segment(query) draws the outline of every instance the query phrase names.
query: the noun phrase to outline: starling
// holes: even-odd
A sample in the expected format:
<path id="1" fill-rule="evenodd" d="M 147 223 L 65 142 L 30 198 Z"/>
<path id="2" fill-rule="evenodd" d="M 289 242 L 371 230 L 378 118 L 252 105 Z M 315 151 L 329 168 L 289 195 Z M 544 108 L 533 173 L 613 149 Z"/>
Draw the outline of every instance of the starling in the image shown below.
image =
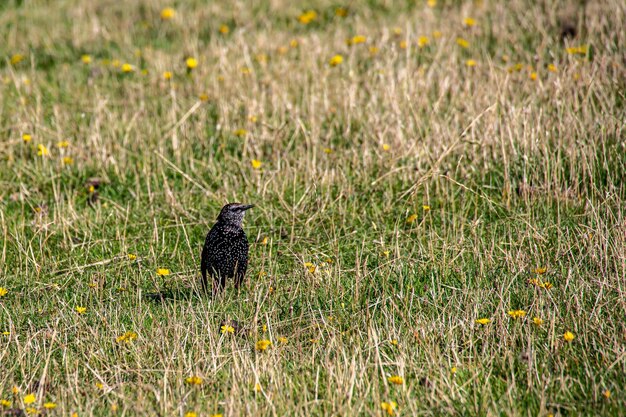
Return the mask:
<path id="1" fill-rule="evenodd" d="M 213 292 L 219 292 L 224 288 L 227 278 L 233 278 L 236 289 L 242 283 L 247 269 L 249 244 L 245 233 L 241 226 L 245 211 L 255 206 L 236 203 L 224 205 L 219 215 L 216 223 L 207 234 L 203 248 L 201 258 L 202 285 L 205 292 L 208 287 L 207 274 L 214 279 Z"/>

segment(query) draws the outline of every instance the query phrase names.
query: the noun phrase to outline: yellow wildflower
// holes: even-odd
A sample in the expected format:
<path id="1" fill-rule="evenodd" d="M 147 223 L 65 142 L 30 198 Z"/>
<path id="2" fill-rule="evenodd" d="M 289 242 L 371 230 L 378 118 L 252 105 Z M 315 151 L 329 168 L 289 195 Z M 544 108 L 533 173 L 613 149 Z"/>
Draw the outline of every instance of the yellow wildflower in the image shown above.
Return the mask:
<path id="1" fill-rule="evenodd" d="M 406 49 L 408 45 L 406 41 L 407 40 L 401 40 L 398 44 L 399 48 L 404 49 Z"/>
<path id="2" fill-rule="evenodd" d="M 31 141 L 32 140 L 32 136 L 29 134 L 23 134 L 22 137 L 23 141 L 27 143 Z"/>
<path id="3" fill-rule="evenodd" d="M 316 267 L 313 263 L 309 262 L 305 262 L 304 265 L 308 270 L 310 273 L 314 273 L 316 271 Z"/>
<path id="4" fill-rule="evenodd" d="M 268 244 L 269 240 L 267 236 L 265 236 L 262 241 L 261 244 L 266 245 Z"/>
<path id="5" fill-rule="evenodd" d="M 191 70 L 197 67 L 198 65 L 198 61 L 194 58 L 192 57 L 190 57 L 186 59 L 186 65 L 189 70 Z"/>
<path id="6" fill-rule="evenodd" d="M 438 39 L 442 37 L 442 32 L 438 30 L 436 30 L 432 32 L 432 34 L 433 38 Z"/>
<path id="7" fill-rule="evenodd" d="M 134 71 L 134 67 L 130 64 L 128 63 L 124 63 L 121 67 L 122 72 L 125 73 L 130 73 Z"/>
<path id="8" fill-rule="evenodd" d="M 72 157 L 66 156 L 62 158 L 62 160 L 63 164 L 68 165 L 72 165 L 74 161 L 74 159 Z"/>
<path id="9" fill-rule="evenodd" d="M 511 318 L 515 319 L 524 317 L 526 314 L 527 313 L 523 310 L 510 310 L 509 312 L 508 310 L 508 314 Z"/>
<path id="10" fill-rule="evenodd" d="M 348 13 L 348 9 L 344 7 L 339 7 L 335 9 L 335 14 L 336 16 L 344 18 L 347 17 Z"/>
<path id="11" fill-rule="evenodd" d="M 213 414 L 209 417 L 223 417 L 223 414 L 219 413 L 215 413 L 217 414 Z"/>
<path id="12" fill-rule="evenodd" d="M 393 401 L 389 401 L 391 402 L 382 402 L 381 405 L 382 410 L 386 412 L 387 414 L 391 416 L 394 415 L 394 411 L 397 407 L 397 403 Z"/>
<path id="13" fill-rule="evenodd" d="M 404 381 L 404 380 L 401 376 L 395 375 L 394 375 L 387 378 L 388 382 L 392 383 L 396 385 L 402 385 Z"/>
<path id="14" fill-rule="evenodd" d="M 186 413 L 185 413 L 184 417 L 197 417 L 197 413 L 193 412 L 194 411 L 190 411 Z"/>
<path id="15" fill-rule="evenodd" d="M 581 45 L 579 46 L 570 47 L 566 48 L 566 53 L 573 55 L 579 54 L 580 55 L 586 55 L 588 51 L 588 46 L 586 45 Z"/>
<path id="16" fill-rule="evenodd" d="M 338 54 L 334 56 L 329 60 L 329 64 L 332 68 L 333 67 L 337 66 L 343 63 L 343 56 Z"/>
<path id="17" fill-rule="evenodd" d="M 473 59 L 469 59 L 464 63 L 469 67 L 473 67 L 477 65 L 477 62 Z"/>
<path id="18" fill-rule="evenodd" d="M 554 285 L 547 281 L 545 281 L 539 285 L 540 287 L 548 290 L 552 288 L 553 286 Z"/>
<path id="19" fill-rule="evenodd" d="M 390 256 L 390 251 L 388 250 L 384 251 L 383 250 L 383 255 L 387 258 L 391 257 Z"/>
<path id="20" fill-rule="evenodd" d="M 289 44 L 291 48 L 297 48 L 299 45 L 299 41 L 296 39 L 292 39 Z"/>
<path id="21" fill-rule="evenodd" d="M 395 36 L 399 36 L 402 35 L 403 32 L 401 28 L 399 27 L 394 27 L 392 30 L 392 31 Z"/>
<path id="22" fill-rule="evenodd" d="M 571 342 L 575 339 L 575 335 L 571 332 L 570 331 L 566 331 L 563 336 L 563 337 L 566 342 Z"/>
<path id="23" fill-rule="evenodd" d="M 463 48 L 468 48 L 470 45 L 469 41 L 468 41 L 463 38 L 460 37 L 456 39 L 457 46 L 458 45 Z"/>
<path id="24" fill-rule="evenodd" d="M 476 20 L 470 17 L 466 17 L 463 21 L 463 24 L 467 27 L 471 27 L 476 25 Z"/>
<path id="25" fill-rule="evenodd" d="M 532 70 L 529 74 L 529 78 L 534 81 L 536 80 L 538 76 L 537 72 L 533 71 Z"/>
<path id="26" fill-rule="evenodd" d="M 104 384 L 100 382 L 96 382 L 98 383 L 95 383 L 95 385 L 97 388 L 101 390 L 104 389 Z"/>
<path id="27" fill-rule="evenodd" d="M 303 13 L 298 17 L 298 21 L 303 24 L 308 24 L 317 18 L 317 14 L 314 10 L 310 10 Z"/>
<path id="28" fill-rule="evenodd" d="M 409 224 L 413 223 L 417 220 L 418 216 L 417 214 L 412 214 L 406 219 L 406 223 Z"/>
<path id="29" fill-rule="evenodd" d="M 86 312 L 87 308 L 82 306 L 77 306 L 76 305 L 75 310 L 77 313 L 82 315 L 83 314 Z"/>
<path id="30" fill-rule="evenodd" d="M 165 276 L 170 275 L 170 270 L 165 268 L 159 268 L 156 270 L 156 274 L 159 276 Z"/>
<path id="31" fill-rule="evenodd" d="M 18 387 L 14 385 L 11 390 L 14 395 L 17 395 L 20 391 L 19 387 Z"/>
<path id="32" fill-rule="evenodd" d="M 430 40 L 427 36 L 420 36 L 417 41 L 418 46 L 421 48 L 429 44 Z"/>
<path id="33" fill-rule="evenodd" d="M 138 256 L 132 253 L 128 253 L 127 256 L 130 261 L 134 261 L 137 257 Z"/>
<path id="34" fill-rule="evenodd" d="M 451 366 L 450 372 L 452 375 L 456 374 L 457 370 L 457 367 L 453 366 L 452 368 Z"/>
<path id="35" fill-rule="evenodd" d="M 49 152 L 46 146 L 42 144 L 38 144 L 37 147 L 37 155 L 40 156 L 45 156 L 49 155 Z"/>
<path id="36" fill-rule="evenodd" d="M 43 406 L 44 408 L 49 410 L 54 409 L 57 407 L 57 404 L 53 402 L 47 402 L 43 404 Z"/>
<path id="37" fill-rule="evenodd" d="M 10 61 L 11 65 L 15 65 L 23 61 L 24 57 L 22 54 L 21 54 L 18 53 L 11 56 Z"/>
<path id="38" fill-rule="evenodd" d="M 545 274 L 547 272 L 547 268 L 545 267 L 538 267 L 534 269 L 534 272 L 541 275 L 541 274 Z"/>
<path id="39" fill-rule="evenodd" d="M 242 137 L 246 136 L 248 132 L 244 129 L 238 129 L 233 132 L 233 133 L 235 136 Z"/>
<path id="40" fill-rule="evenodd" d="M 137 339 L 138 334 L 132 331 L 129 331 L 121 335 L 116 338 L 116 342 L 119 343 L 125 342 L 126 343 L 130 343 Z"/>
<path id="41" fill-rule="evenodd" d="M 376 55 L 379 51 L 378 47 L 372 46 L 369 47 L 369 52 L 372 56 Z"/>
<path id="42" fill-rule="evenodd" d="M 11 407 L 12 403 L 10 400 L 2 399 L 0 399 L 0 405 L 4 407 Z"/>
<path id="43" fill-rule="evenodd" d="M 263 389 L 262 388 L 261 384 L 257 383 L 255 383 L 254 390 L 255 392 L 259 392 Z"/>
<path id="44" fill-rule="evenodd" d="M 364 43 L 366 42 L 366 37 L 361 35 L 357 35 L 353 37 L 349 39 L 348 38 L 347 44 L 350 45 L 354 45 Z"/>
<path id="45" fill-rule="evenodd" d="M 382 147 L 385 152 L 390 150 L 391 149 L 390 145 L 385 143 L 385 144 L 382 145 Z"/>
<path id="46" fill-rule="evenodd" d="M 437 0 L 427 0 L 427 5 L 431 8 L 432 8 L 436 7 L 437 3 Z"/>
<path id="47" fill-rule="evenodd" d="M 116 59 L 115 59 L 111 61 L 111 66 L 113 66 L 115 68 L 119 68 L 122 64 L 120 60 Z"/>
<path id="48" fill-rule="evenodd" d="M 255 346 L 257 350 L 262 352 L 266 350 L 268 347 L 272 345 L 272 343 L 270 340 L 265 339 L 257 341 Z"/>
<path id="49" fill-rule="evenodd" d="M 228 333 L 232 334 L 234 333 L 234 329 L 232 326 L 228 325 L 222 325 L 221 328 L 221 333 L 224 334 Z"/>
<path id="50" fill-rule="evenodd" d="M 262 165 L 262 162 L 258 160 L 254 159 L 251 162 L 253 169 L 260 169 Z"/>
<path id="51" fill-rule="evenodd" d="M 57 147 L 60 148 L 65 148 L 69 147 L 69 141 L 65 140 L 57 143 Z"/>
<path id="52" fill-rule="evenodd" d="M 288 340 L 286 337 L 282 336 L 280 337 L 278 337 L 278 341 L 282 344 L 287 344 Z"/>
<path id="53" fill-rule="evenodd" d="M 228 25 L 222 24 L 219 28 L 219 32 L 224 35 L 227 35 L 230 31 L 230 29 Z"/>
<path id="54" fill-rule="evenodd" d="M 38 414 L 38 412 L 37 408 L 33 407 L 26 407 L 24 411 L 27 413 L 25 414 L 34 415 Z"/>
<path id="55" fill-rule="evenodd" d="M 486 325 L 490 323 L 491 321 L 491 319 L 487 318 L 480 318 L 476 320 L 475 321 L 475 322 L 482 325 Z"/>
<path id="56" fill-rule="evenodd" d="M 23 400 L 24 404 L 29 405 L 34 403 L 35 401 L 36 403 L 36 396 L 33 394 L 31 393 L 24 396 Z"/>
<path id="57" fill-rule="evenodd" d="M 544 321 L 539 317 L 533 317 L 533 323 L 538 326 L 542 325 Z"/>
<path id="58" fill-rule="evenodd" d="M 428 205 L 423 205 L 422 207 L 423 211 L 427 212 L 431 210 L 431 207 Z"/>
<path id="59" fill-rule="evenodd" d="M 396 339 L 392 339 L 391 341 L 390 339 L 390 344 L 394 346 L 398 346 L 398 340 Z"/>
<path id="60" fill-rule="evenodd" d="M 93 194 L 95 191 L 95 186 L 93 185 L 89 185 L 88 190 L 89 194 Z"/>
<path id="61" fill-rule="evenodd" d="M 163 77 L 165 80 L 169 80 L 173 77 L 173 73 L 170 71 L 167 71 L 163 72 Z"/>
<path id="62" fill-rule="evenodd" d="M 176 12 L 173 8 L 169 7 L 165 7 L 167 8 L 163 8 L 160 13 L 160 16 L 162 20 L 170 20 L 174 18 L 176 13 Z"/>
<path id="63" fill-rule="evenodd" d="M 0 297 L 3 297 L 7 295 L 8 294 L 8 290 L 6 288 L 2 287 L 0 287 Z"/>
<path id="64" fill-rule="evenodd" d="M 204 93 L 200 94 L 198 98 L 199 98 L 200 101 L 204 102 L 208 101 L 209 97 L 208 94 Z"/>
<path id="65" fill-rule="evenodd" d="M 611 395 L 611 391 L 607 389 L 608 390 L 605 390 L 602 394 L 606 399 L 610 399 Z"/>
<path id="66" fill-rule="evenodd" d="M 85 54 L 81 56 L 81 61 L 85 64 L 90 64 L 92 61 L 92 59 L 90 55 Z"/>
<path id="67" fill-rule="evenodd" d="M 200 385 L 203 383 L 203 379 L 201 377 L 193 375 L 195 376 L 186 377 L 186 383 L 190 385 Z"/>
<path id="68" fill-rule="evenodd" d="M 557 65 L 551 64 L 549 64 L 548 67 L 548 71 L 551 72 L 556 73 L 558 70 L 556 66 Z"/>
<path id="69" fill-rule="evenodd" d="M 331 148 L 325 148 L 323 149 L 324 153 L 329 154 L 333 152 Z"/>

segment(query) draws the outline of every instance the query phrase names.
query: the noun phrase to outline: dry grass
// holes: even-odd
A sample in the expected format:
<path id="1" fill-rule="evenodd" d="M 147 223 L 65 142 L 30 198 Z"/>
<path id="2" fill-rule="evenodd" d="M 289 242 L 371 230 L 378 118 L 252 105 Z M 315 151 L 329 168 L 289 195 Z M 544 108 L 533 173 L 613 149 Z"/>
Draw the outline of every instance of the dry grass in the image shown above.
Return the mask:
<path id="1" fill-rule="evenodd" d="M 394 401 L 398 415 L 619 415 L 625 406 L 626 197 L 625 87 L 626 9 L 621 2 L 439 2 L 433 9 L 423 2 L 350 2 L 347 17 L 336 16 L 337 2 L 316 2 L 317 18 L 305 26 L 296 18 L 313 3 L 278 0 L 253 2 L 178 2 L 173 20 L 161 21 L 161 1 L 10 1 L 1 6 L 0 123 L 4 146 L 0 150 L 0 287 L 8 290 L 0 302 L 0 398 L 10 402 L 0 412 L 19 416 L 22 410 L 57 415 L 242 415 L 389 415 L 380 405 Z M 251 242 L 251 265 L 245 289 L 213 299 L 199 292 L 199 256 L 203 238 L 222 204 L 229 200 L 256 203 L 244 224 Z M 348 46 L 345 40 L 363 34 L 367 42 Z M 225 321 L 237 328 L 237 334 L 220 333 Z M 254 347 L 263 338 L 273 343 L 262 353 Z M 200 64 L 190 72 L 184 65 L 188 56 Z M 520 309 L 527 315 L 513 320 L 506 312 Z M 125 332 L 136 332 L 137 339 L 117 341 Z M 339 53 L 344 61 L 333 68 L 328 62 Z M 203 378 L 200 386 L 185 382 L 193 375 Z M 400 386 L 387 381 L 394 374 L 404 378 Z M 585 53 L 568 53 L 566 48 L 584 46 Z M 170 268 L 171 275 L 157 276 L 156 268 Z M 28 393 L 35 393 L 35 404 L 23 404 Z M 477 20 L 473 28 L 462 24 L 466 16 Z M 49 155 L 37 156 L 38 145 L 45 145 Z M 133 65 L 132 73 L 121 72 L 123 62 Z M 458 46 L 457 37 L 469 41 L 469 48 Z M 571 343 L 564 340 L 566 330 L 576 335 Z M 56 410 L 44 410 L 45 402 L 55 402 Z"/>

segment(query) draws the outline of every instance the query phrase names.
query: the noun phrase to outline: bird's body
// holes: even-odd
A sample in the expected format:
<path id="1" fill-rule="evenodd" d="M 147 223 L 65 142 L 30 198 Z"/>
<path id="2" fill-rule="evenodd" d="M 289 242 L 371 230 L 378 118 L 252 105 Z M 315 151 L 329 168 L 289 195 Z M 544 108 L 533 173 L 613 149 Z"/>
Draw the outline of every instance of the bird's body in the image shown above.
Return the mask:
<path id="1" fill-rule="evenodd" d="M 227 279 L 233 278 L 236 288 L 242 283 L 247 269 L 249 245 L 242 224 L 244 212 L 253 206 L 234 203 L 223 207 L 216 223 L 207 234 L 201 256 L 201 270 L 203 279 L 202 283 L 205 291 L 208 287 L 208 276 L 212 277 L 214 282 L 213 287 L 214 293 L 224 288 Z"/>

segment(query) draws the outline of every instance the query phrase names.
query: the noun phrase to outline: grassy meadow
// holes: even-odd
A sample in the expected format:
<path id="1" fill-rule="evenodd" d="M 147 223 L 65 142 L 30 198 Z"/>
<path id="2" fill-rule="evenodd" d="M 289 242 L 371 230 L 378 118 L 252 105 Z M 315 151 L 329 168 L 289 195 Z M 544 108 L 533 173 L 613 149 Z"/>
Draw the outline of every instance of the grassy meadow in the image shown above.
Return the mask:
<path id="1" fill-rule="evenodd" d="M 421 0 L 317 1 L 5 0 L 0 3 L 0 241 L 0 415 L 99 416 L 622 416 L 626 407 L 626 8 L 624 1 Z M 201 292 L 199 264 L 205 235 L 226 202 L 254 203 L 243 224 L 250 242 L 250 262 L 245 287 L 213 297 Z"/>

